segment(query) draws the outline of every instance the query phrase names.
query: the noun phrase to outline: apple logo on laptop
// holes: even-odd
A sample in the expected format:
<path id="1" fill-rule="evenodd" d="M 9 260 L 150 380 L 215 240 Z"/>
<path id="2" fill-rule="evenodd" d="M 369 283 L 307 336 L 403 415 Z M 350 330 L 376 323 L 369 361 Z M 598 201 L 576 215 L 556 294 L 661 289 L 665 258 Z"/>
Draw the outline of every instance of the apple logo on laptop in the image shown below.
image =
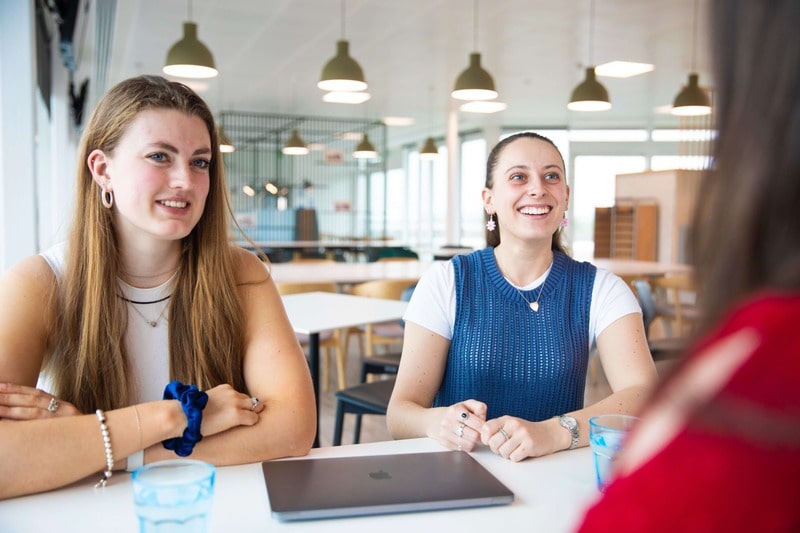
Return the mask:
<path id="1" fill-rule="evenodd" d="M 378 480 L 382 480 L 391 479 L 391 475 L 389 473 L 382 470 L 380 470 L 376 472 L 370 472 L 369 475 L 370 478 Z"/>

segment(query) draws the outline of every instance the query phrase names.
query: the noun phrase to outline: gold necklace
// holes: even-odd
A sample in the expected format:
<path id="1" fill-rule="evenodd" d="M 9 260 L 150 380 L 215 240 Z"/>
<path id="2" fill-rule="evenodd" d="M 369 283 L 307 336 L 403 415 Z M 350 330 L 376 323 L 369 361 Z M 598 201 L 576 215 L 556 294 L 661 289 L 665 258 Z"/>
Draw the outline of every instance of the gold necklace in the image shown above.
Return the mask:
<path id="1" fill-rule="evenodd" d="M 157 300 L 151 301 L 136 301 L 120 296 L 125 302 L 129 303 L 131 308 L 144 320 L 146 324 L 153 328 L 156 328 L 168 307 L 168 303 L 164 305 L 161 312 L 155 320 L 150 320 L 135 306 L 140 305 L 149 305 L 163 302 L 169 299 L 171 295 L 167 295 L 167 296 Z"/>

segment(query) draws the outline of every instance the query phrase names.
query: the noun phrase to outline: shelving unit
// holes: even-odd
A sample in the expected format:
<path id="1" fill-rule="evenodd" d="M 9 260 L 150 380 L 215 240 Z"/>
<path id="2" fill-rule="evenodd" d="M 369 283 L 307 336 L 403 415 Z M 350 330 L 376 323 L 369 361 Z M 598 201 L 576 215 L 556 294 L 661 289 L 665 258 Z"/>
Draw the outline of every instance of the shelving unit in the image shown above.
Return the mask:
<path id="1" fill-rule="evenodd" d="M 618 198 L 615 205 L 611 207 L 598 207 L 595 211 L 595 219 L 594 240 L 595 244 L 594 257 L 599 258 L 633 259 L 648 261 L 657 261 L 657 235 L 658 205 L 653 202 L 643 202 Z"/>

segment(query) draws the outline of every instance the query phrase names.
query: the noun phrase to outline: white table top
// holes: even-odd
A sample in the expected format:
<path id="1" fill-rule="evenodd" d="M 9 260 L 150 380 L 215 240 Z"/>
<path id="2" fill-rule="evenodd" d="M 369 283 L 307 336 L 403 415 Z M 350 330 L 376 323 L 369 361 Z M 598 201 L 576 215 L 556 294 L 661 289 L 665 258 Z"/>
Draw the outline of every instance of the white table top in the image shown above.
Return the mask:
<path id="1" fill-rule="evenodd" d="M 427 261 L 382 261 L 367 263 L 341 262 L 309 263 L 275 263 L 270 266 L 273 278 L 277 282 L 333 282 L 341 284 L 352 284 L 375 280 L 390 279 L 419 279 L 432 263 Z"/>
<path id="2" fill-rule="evenodd" d="M 404 301 L 373 298 L 337 293 L 315 292 L 282 295 L 283 302 L 294 331 L 298 333 L 309 334 L 330 330 L 401 319 L 408 304 Z"/>
<path id="3" fill-rule="evenodd" d="M 472 455 L 515 493 L 515 501 L 509 505 L 495 507 L 282 523 L 271 518 L 260 463 L 218 468 L 212 515 L 212 532 L 314 531 L 355 533 L 360 532 L 455 531 L 459 533 L 506 531 L 566 532 L 574 530 L 585 510 L 599 495 L 595 485 L 591 453 L 588 447 L 513 464 L 482 447 Z M 130 474 L 118 472 L 104 489 L 93 489 L 96 476 L 57 491 L 0 501 L 0 530 L 6 533 L 40 531 L 85 532 L 100 531 L 137 532 L 138 525 L 134 510 Z M 424 438 L 312 449 L 308 457 L 328 457 L 442 451 L 440 444 Z"/>

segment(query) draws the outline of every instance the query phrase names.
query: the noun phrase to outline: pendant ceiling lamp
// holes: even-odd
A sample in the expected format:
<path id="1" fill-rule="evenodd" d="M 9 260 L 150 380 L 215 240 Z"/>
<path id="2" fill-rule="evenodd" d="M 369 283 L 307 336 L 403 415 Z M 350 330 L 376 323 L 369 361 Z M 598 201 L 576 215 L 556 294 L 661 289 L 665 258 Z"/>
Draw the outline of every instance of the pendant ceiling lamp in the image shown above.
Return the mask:
<path id="1" fill-rule="evenodd" d="M 235 148 L 232 141 L 225 131 L 224 126 L 220 124 L 218 128 L 219 147 L 220 152 L 227 153 L 231 153 L 235 151 Z"/>
<path id="2" fill-rule="evenodd" d="M 492 76 L 481 66 L 480 62 L 481 54 L 476 51 L 470 54 L 470 62 L 468 68 L 461 72 L 456 81 L 455 86 L 451 94 L 454 99 L 476 101 L 495 99 L 498 96 Z M 478 0 L 474 0 L 474 20 L 473 49 L 477 51 L 478 21 Z"/>
<path id="3" fill-rule="evenodd" d="M 291 135 L 285 144 L 282 149 L 282 153 L 288 155 L 306 155 L 309 153 L 309 149 L 305 141 L 300 136 L 297 129 L 293 129 Z"/>
<path id="4" fill-rule="evenodd" d="M 210 78 L 218 75 L 213 56 L 209 49 L 197 37 L 197 24 L 191 21 L 192 17 L 191 0 L 189 0 L 188 21 L 183 23 L 183 38 L 174 44 L 169 50 L 163 72 L 168 75 L 185 78 Z"/>
<path id="5" fill-rule="evenodd" d="M 377 152 L 373 144 L 369 141 L 368 136 L 365 132 L 362 139 L 356 147 L 353 153 L 353 157 L 359 159 L 372 159 L 377 157 Z"/>
<path id="6" fill-rule="evenodd" d="M 432 137 L 428 137 L 421 148 L 419 154 L 419 158 L 424 159 L 433 160 L 437 158 L 439 154 L 437 145 Z"/>
<path id="7" fill-rule="evenodd" d="M 438 148 L 433 138 L 430 135 L 424 142 L 419 152 L 420 159 L 427 160 L 435 160 L 438 156 Z M 432 112 L 432 96 L 434 91 L 434 87 L 429 87 L 428 104 L 428 121 L 431 122 Z"/>
<path id="8" fill-rule="evenodd" d="M 603 111 L 611 108 L 610 98 L 606 89 L 596 78 L 595 68 L 593 62 L 594 18 L 594 1 L 590 0 L 589 57 L 589 62 L 590 66 L 585 69 L 585 79 L 572 92 L 569 103 L 567 105 L 568 109 L 576 111 Z"/>
<path id="9" fill-rule="evenodd" d="M 674 100 L 671 113 L 680 116 L 694 116 L 707 115 L 711 113 L 711 104 L 708 94 L 699 85 L 699 76 L 696 72 L 695 66 L 696 58 L 696 46 L 698 14 L 698 2 L 695 0 L 694 11 L 693 31 L 692 54 L 692 71 L 689 75 L 687 85 L 683 87 Z"/>
<path id="10" fill-rule="evenodd" d="M 365 80 L 362 68 L 349 54 L 349 43 L 345 38 L 345 0 L 341 0 L 341 37 L 336 46 L 336 55 L 326 63 L 321 72 L 320 80 L 317 85 L 321 89 L 327 91 L 361 91 L 366 90 L 368 86 Z"/>

